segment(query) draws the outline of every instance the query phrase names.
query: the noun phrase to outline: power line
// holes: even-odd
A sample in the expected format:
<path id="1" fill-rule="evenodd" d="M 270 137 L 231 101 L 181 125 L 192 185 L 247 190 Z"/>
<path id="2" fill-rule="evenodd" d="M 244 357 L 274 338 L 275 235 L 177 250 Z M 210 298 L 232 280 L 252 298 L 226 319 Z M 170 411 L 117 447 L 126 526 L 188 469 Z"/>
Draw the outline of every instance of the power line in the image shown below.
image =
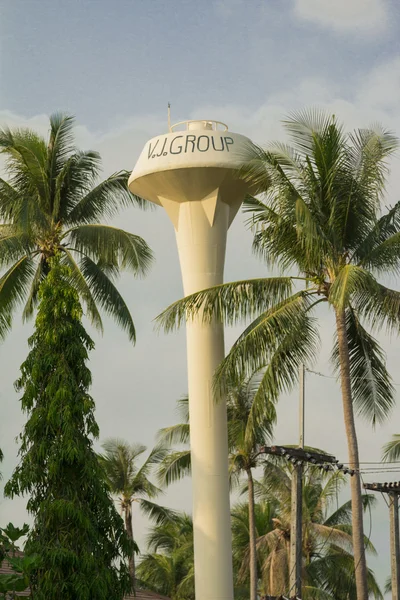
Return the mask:
<path id="1" fill-rule="evenodd" d="M 306 369 L 307 373 L 313 374 L 323 378 L 332 379 L 337 381 L 338 377 L 330 375 L 325 374 L 314 370 L 308 369 Z M 373 378 L 361 377 L 351 377 L 350 375 L 350 379 L 354 380 L 358 380 L 375 382 L 377 380 Z M 393 386 L 399 386 L 400 388 L 400 383 L 392 382 L 391 382 Z"/>

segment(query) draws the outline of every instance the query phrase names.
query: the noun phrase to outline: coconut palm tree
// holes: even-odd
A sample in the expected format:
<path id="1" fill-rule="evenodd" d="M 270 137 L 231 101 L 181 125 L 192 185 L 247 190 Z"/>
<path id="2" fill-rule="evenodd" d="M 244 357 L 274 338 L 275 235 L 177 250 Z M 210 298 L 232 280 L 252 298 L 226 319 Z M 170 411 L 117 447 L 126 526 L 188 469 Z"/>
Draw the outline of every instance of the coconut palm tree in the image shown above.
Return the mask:
<path id="1" fill-rule="evenodd" d="M 111 438 L 102 443 L 104 453 L 99 455 L 99 461 L 103 468 L 106 480 L 112 494 L 118 496 L 121 512 L 124 517 L 125 527 L 129 538 L 134 542 L 132 507 L 133 502 L 137 502 L 144 513 L 157 521 L 161 521 L 172 512 L 154 503 L 150 499 L 158 495 L 162 491 L 150 481 L 149 477 L 154 466 L 158 464 L 166 455 L 166 450 L 159 446 L 155 447 L 139 467 L 138 463 L 140 458 L 146 451 L 146 447 L 139 444 L 130 445 L 122 440 Z M 138 550 L 136 543 L 129 561 L 129 570 L 133 588 L 135 584 L 135 554 Z"/>
<path id="2" fill-rule="evenodd" d="M 191 516 L 184 513 L 176 513 L 153 528 L 147 538 L 149 552 L 142 556 L 138 568 L 138 582 L 147 588 L 165 595 L 174 600 L 194 600 L 194 560 L 193 537 L 193 525 Z"/>
<path id="3" fill-rule="evenodd" d="M 36 308 L 39 284 L 49 271 L 51 258 L 59 251 L 70 268 L 75 286 L 86 306 L 88 315 L 95 327 L 103 329 L 99 308 L 112 317 L 128 333 L 130 340 L 135 341 L 135 328 L 129 309 L 112 281 L 121 269 L 128 269 L 138 276 L 146 273 L 152 261 L 152 252 L 141 237 L 109 225 L 99 223 L 99 219 L 112 217 L 122 208 L 133 206 L 146 207 L 146 203 L 129 192 L 127 187 L 128 173 L 124 171 L 114 174 L 102 181 L 98 181 L 101 164 L 99 153 L 92 151 L 80 151 L 74 145 L 73 129 L 74 119 L 69 115 L 55 114 L 50 117 L 50 132 L 47 140 L 28 129 L 0 129 L 0 150 L 6 161 L 6 179 L 0 178 L 0 268 L 4 269 L 0 281 L 0 336 L 4 336 L 11 324 L 12 315 L 18 304 L 25 303 L 23 314 L 24 318 L 30 317 Z"/>
<path id="4" fill-rule="evenodd" d="M 373 423 L 385 420 L 394 402 L 394 392 L 383 351 L 367 328 L 385 325 L 398 331 L 400 320 L 400 293 L 388 288 L 378 280 L 381 274 L 397 272 L 400 265 L 400 202 L 382 214 L 381 209 L 388 169 L 387 161 L 397 147 L 397 140 L 391 133 L 378 129 L 359 130 L 347 136 L 342 126 L 332 117 L 314 111 L 295 114 L 284 123 L 293 145 L 276 144 L 269 149 L 254 148 L 254 159 L 244 167 L 243 174 L 253 185 L 254 193 L 264 193 L 262 199 L 249 198 L 245 206 L 255 231 L 254 250 L 270 264 L 276 264 L 289 275 L 228 283 L 196 293 L 171 305 L 159 318 L 159 324 L 168 331 L 178 326 L 202 310 L 205 322 L 217 317 L 229 324 L 248 318 L 254 319 L 235 343 L 216 373 L 216 391 L 223 394 L 232 383 L 266 365 L 264 377 L 252 404 L 255 417 L 264 411 L 264 398 L 276 399 L 282 391 L 290 389 L 297 379 L 299 365 L 315 360 L 319 341 L 315 311 L 321 304 L 332 310 L 335 318 L 335 341 L 331 358 L 341 381 L 343 410 L 349 461 L 356 474 L 351 480 L 353 539 L 358 600 L 367 600 L 367 569 L 364 548 L 363 512 L 355 415 L 356 411 Z"/>
<path id="5" fill-rule="evenodd" d="M 248 502 L 240 502 L 234 506 L 231 513 L 232 522 L 233 561 L 235 580 L 235 585 L 236 589 L 243 589 L 248 599 L 249 596 L 248 591 L 251 586 L 250 582 L 251 578 L 250 571 L 252 567 L 251 544 L 252 546 L 251 533 L 249 525 L 250 520 L 249 518 L 250 506 Z M 253 510 L 254 514 L 253 522 L 256 541 L 261 537 L 272 531 L 274 527 L 274 520 L 278 515 L 277 511 L 279 507 L 279 502 L 271 498 L 269 501 L 254 502 Z M 256 546 L 257 573 L 261 576 L 263 568 L 263 558 L 260 551 Z M 262 582 L 257 581 L 258 589 L 258 593 L 262 593 L 264 589 Z M 254 485 L 257 487 L 257 480 Z"/>
<path id="6" fill-rule="evenodd" d="M 264 405 L 268 408 L 263 414 L 263 418 L 254 423 L 254 417 L 252 409 L 254 396 L 257 394 L 259 385 L 262 378 L 262 373 L 257 373 L 238 385 L 229 389 L 227 399 L 229 468 L 232 483 L 238 483 L 243 475 L 246 479 L 249 509 L 248 514 L 249 520 L 248 524 L 250 535 L 250 600 L 257 600 L 257 585 L 258 581 L 256 547 L 256 536 L 254 506 L 254 487 L 253 470 L 263 462 L 259 447 L 271 439 L 272 429 L 276 419 L 275 406 L 266 399 Z M 160 464 L 159 475 L 162 484 L 167 485 L 173 481 L 179 479 L 190 472 L 190 450 L 184 449 L 169 453 Z M 165 444 L 184 443 L 189 442 L 189 427 L 188 398 L 179 401 L 179 409 L 183 419 L 183 423 L 164 429 L 159 432 L 160 441 Z"/>

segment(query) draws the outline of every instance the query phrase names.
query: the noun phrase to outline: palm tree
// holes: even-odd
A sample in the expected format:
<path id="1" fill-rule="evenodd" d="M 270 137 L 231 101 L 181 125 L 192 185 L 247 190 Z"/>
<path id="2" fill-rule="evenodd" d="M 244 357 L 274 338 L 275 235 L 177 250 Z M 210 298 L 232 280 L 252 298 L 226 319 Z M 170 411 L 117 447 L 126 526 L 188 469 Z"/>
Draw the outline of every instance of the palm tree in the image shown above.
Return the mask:
<path id="1" fill-rule="evenodd" d="M 256 536 L 254 506 L 255 505 L 254 490 L 253 470 L 262 463 L 259 447 L 271 439 L 272 430 L 276 417 L 274 405 L 265 400 L 266 409 L 262 419 L 258 419 L 254 423 L 253 400 L 258 391 L 262 374 L 257 373 L 236 386 L 229 389 L 227 400 L 229 467 L 231 483 L 239 483 L 242 476 L 246 478 L 249 508 L 250 554 L 250 600 L 257 600 L 257 585 L 258 581 L 256 547 Z M 160 480 L 163 485 L 167 485 L 173 481 L 179 479 L 190 472 L 190 450 L 184 449 L 169 453 L 162 462 L 159 469 Z M 189 427 L 188 398 L 183 398 L 179 403 L 180 412 L 183 419 L 183 423 L 159 431 L 159 438 L 163 444 L 184 443 L 189 442 Z"/>
<path id="2" fill-rule="evenodd" d="M 122 208 L 131 206 L 146 207 L 146 203 L 129 192 L 127 187 L 128 173 L 123 170 L 98 183 L 101 161 L 98 152 L 77 150 L 74 145 L 73 130 L 74 118 L 67 115 L 55 114 L 50 117 L 50 133 L 47 141 L 29 129 L 0 129 L 0 151 L 6 159 L 7 179 L 0 179 L 0 268 L 6 269 L 0 279 L 0 336 L 4 337 L 11 324 L 11 316 L 18 304 L 25 302 L 23 318 L 31 316 L 36 306 L 39 285 L 50 269 L 50 258 L 60 251 L 63 261 L 69 265 L 76 288 L 86 305 L 88 315 L 95 326 L 101 330 L 102 322 L 99 312 L 100 307 L 128 333 L 130 340 L 135 341 L 135 328 L 129 309 L 112 281 L 122 269 L 128 269 L 138 276 L 146 273 L 152 261 L 152 252 L 141 237 L 114 227 L 99 224 L 99 219 L 112 217 Z"/>
<path id="3" fill-rule="evenodd" d="M 157 521 L 164 519 L 167 513 L 166 509 L 150 501 L 149 498 L 153 498 L 161 492 L 149 479 L 153 467 L 165 457 L 166 450 L 157 445 L 149 454 L 140 467 L 137 460 L 147 451 L 145 446 L 138 444 L 130 445 L 122 440 L 112 438 L 105 441 L 102 445 L 104 453 L 99 455 L 99 460 L 103 468 L 106 480 L 112 494 L 118 496 L 121 512 L 124 516 L 125 526 L 129 539 L 134 542 L 132 511 L 132 502 L 138 502 L 142 511 Z M 129 561 L 129 570 L 133 588 L 135 584 L 135 554 L 139 550 L 134 543 L 134 549 Z"/>
<path id="4" fill-rule="evenodd" d="M 143 555 L 138 566 L 138 579 L 141 585 L 169 597 L 173 600 L 194 600 L 194 561 L 193 538 L 193 527 L 192 518 L 184 513 L 175 513 L 154 527 L 148 536 L 148 553 Z"/>
<path id="5" fill-rule="evenodd" d="M 304 598 L 310 599 L 355 600 L 357 596 L 354 584 L 354 564 L 351 535 L 351 503 L 347 502 L 340 507 L 337 499 L 346 480 L 341 472 L 331 473 L 322 472 L 316 467 L 309 467 L 305 473 L 303 491 L 303 590 Z M 291 512 L 291 483 L 292 467 L 279 460 L 270 460 L 265 464 L 263 480 L 256 482 L 256 494 L 258 501 L 255 506 L 257 537 L 257 552 L 262 584 L 261 593 L 277 596 L 281 594 L 290 596 L 289 585 L 290 522 Z M 233 511 L 234 554 L 241 582 L 249 578 L 249 534 L 246 526 L 247 504 L 239 504 Z M 369 594 L 378 600 L 383 598 L 372 572 L 368 571 L 368 584 Z M 364 510 L 370 509 L 375 499 L 371 496 L 363 496 Z M 366 538 L 365 543 L 368 550 L 375 554 L 372 544 Z"/>
<path id="6" fill-rule="evenodd" d="M 250 586 L 252 562 L 251 550 L 252 542 L 252 533 L 249 526 L 250 518 L 249 519 L 250 507 L 249 502 L 240 502 L 234 506 L 231 513 L 232 522 L 233 561 L 235 580 L 235 590 L 243 590 L 245 599 L 249 597 L 248 592 Z M 276 500 L 271 499 L 267 502 L 254 502 L 253 510 L 254 514 L 253 520 L 255 533 L 256 542 L 262 536 L 273 530 L 279 504 Z M 257 573 L 261 575 L 263 568 L 263 558 L 259 548 L 256 547 Z M 261 593 L 264 589 L 262 582 L 258 581 L 258 592 Z M 255 480 L 255 488 L 259 483 Z"/>
<path id="7" fill-rule="evenodd" d="M 270 264 L 276 264 L 289 275 L 224 284 L 192 295 L 171 305 L 159 318 L 159 323 L 168 331 L 194 316 L 201 308 L 206 322 L 216 317 L 230 324 L 242 319 L 255 318 L 235 343 L 216 373 L 216 390 L 222 394 L 234 382 L 266 365 L 263 379 L 254 400 L 254 415 L 264 412 L 264 398 L 276 399 L 282 391 L 290 389 L 297 379 L 299 365 L 315 360 L 319 339 L 314 310 L 322 303 L 334 312 L 336 338 L 332 354 L 333 364 L 340 377 L 349 462 L 357 474 L 351 478 L 352 529 L 358 600 L 367 600 L 367 569 L 364 548 L 363 513 L 355 410 L 374 423 L 385 419 L 394 403 L 394 392 L 382 349 L 364 325 L 380 327 L 384 324 L 398 331 L 400 319 L 400 293 L 386 287 L 377 278 L 384 273 L 397 273 L 400 263 L 400 202 L 382 214 L 381 209 L 387 172 L 387 161 L 397 146 L 397 140 L 389 132 L 377 129 L 360 130 L 348 136 L 336 119 L 316 112 L 294 114 L 285 123 L 293 145 L 275 144 L 269 151 L 254 147 L 254 158 L 244 169 L 243 175 L 253 184 L 255 193 L 264 193 L 262 200 L 252 197 L 245 204 L 255 231 L 254 250 Z"/>

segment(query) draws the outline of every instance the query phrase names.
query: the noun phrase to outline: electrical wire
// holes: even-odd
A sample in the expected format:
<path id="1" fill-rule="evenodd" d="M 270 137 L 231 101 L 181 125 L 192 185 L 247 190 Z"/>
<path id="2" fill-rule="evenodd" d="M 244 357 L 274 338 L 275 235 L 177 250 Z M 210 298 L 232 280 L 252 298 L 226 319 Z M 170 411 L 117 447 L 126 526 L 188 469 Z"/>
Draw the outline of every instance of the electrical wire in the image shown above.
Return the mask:
<path id="1" fill-rule="evenodd" d="M 311 369 L 306 369 L 306 372 L 325 378 L 329 379 L 338 380 L 338 377 L 330 375 L 325 374 Z M 370 381 L 372 382 L 377 381 L 373 378 L 361 377 L 348 377 L 354 380 Z M 400 383 L 392 382 L 391 382 L 393 386 L 399 386 L 400 388 Z"/>

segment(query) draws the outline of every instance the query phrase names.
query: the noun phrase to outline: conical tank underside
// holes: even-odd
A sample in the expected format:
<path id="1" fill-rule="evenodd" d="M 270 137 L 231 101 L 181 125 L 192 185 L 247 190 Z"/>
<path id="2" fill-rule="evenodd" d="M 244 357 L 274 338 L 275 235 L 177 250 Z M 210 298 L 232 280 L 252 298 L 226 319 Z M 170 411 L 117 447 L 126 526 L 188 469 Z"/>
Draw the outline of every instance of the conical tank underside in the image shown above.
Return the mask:
<path id="1" fill-rule="evenodd" d="M 163 205 L 161 198 L 166 198 L 178 202 L 202 200 L 214 190 L 219 188 L 221 201 L 231 204 L 236 204 L 239 196 L 242 200 L 245 186 L 240 179 L 238 171 L 251 153 L 251 142 L 247 137 L 226 131 L 211 130 L 206 128 L 210 121 L 197 121 L 193 123 L 189 122 L 187 130 L 171 132 L 151 139 L 145 146 L 129 179 L 129 188 L 132 192 L 157 204 Z"/>

